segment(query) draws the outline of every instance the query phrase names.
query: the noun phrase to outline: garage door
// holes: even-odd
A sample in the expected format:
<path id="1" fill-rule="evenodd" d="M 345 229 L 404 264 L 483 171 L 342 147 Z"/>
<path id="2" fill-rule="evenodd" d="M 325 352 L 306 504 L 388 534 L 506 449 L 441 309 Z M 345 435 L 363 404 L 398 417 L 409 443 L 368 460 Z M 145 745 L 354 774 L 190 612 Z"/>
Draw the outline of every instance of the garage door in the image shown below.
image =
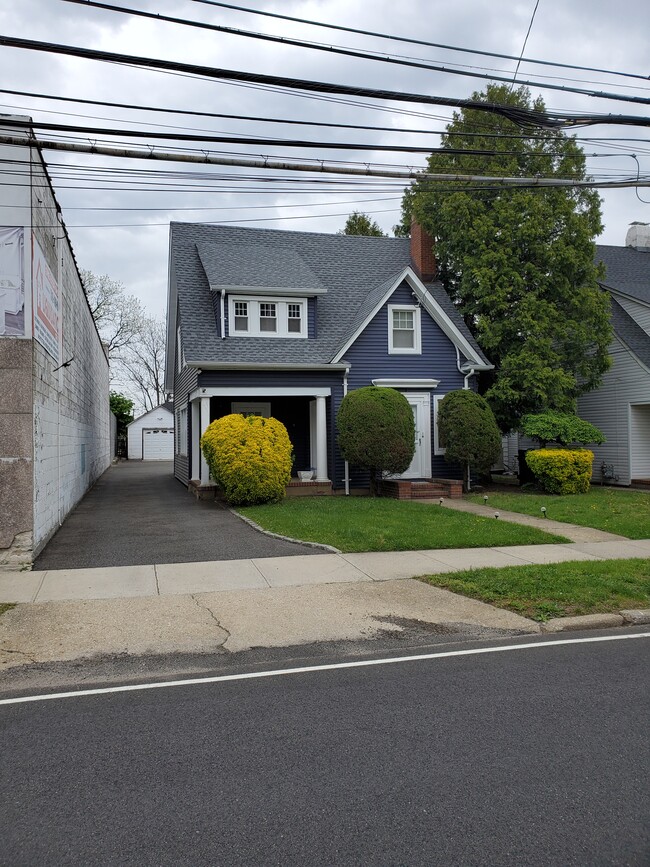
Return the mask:
<path id="1" fill-rule="evenodd" d="M 173 429 L 143 429 L 143 460 L 173 460 L 174 434 Z"/>

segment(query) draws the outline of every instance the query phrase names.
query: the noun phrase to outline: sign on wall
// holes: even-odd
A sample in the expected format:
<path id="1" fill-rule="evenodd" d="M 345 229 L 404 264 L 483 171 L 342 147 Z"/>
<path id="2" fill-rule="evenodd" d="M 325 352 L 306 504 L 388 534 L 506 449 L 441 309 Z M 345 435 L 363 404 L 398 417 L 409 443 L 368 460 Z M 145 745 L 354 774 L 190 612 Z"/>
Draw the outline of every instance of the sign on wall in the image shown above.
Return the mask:
<path id="1" fill-rule="evenodd" d="M 58 366 L 61 362 L 60 354 L 61 338 L 61 300 L 59 287 L 48 265 L 37 241 L 34 236 L 32 250 L 33 321 L 34 331 L 34 337 L 55 360 Z"/>
<path id="2" fill-rule="evenodd" d="M 24 268 L 24 229 L 20 227 L 0 227 L 0 336 L 17 337 L 25 337 L 25 291 Z"/>

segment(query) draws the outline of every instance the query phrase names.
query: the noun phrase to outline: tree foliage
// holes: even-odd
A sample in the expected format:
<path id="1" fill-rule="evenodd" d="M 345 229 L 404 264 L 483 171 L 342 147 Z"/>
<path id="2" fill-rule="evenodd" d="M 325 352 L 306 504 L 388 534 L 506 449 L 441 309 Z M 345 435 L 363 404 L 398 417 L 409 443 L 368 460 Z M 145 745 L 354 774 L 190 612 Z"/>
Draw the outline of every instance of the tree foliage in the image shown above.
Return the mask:
<path id="1" fill-rule="evenodd" d="M 120 351 L 116 365 L 116 375 L 146 412 L 164 402 L 166 397 L 164 389 L 164 374 L 166 339 L 165 326 L 163 322 L 153 317 L 145 317 L 142 321 L 133 341 Z"/>
<path id="2" fill-rule="evenodd" d="M 597 286 L 602 270 L 594 264 L 594 239 L 602 229 L 599 195 L 586 188 L 484 185 L 473 182 L 434 182 L 421 179 L 406 192 L 403 204 L 403 227 L 415 217 L 434 238 L 442 282 L 496 370 L 483 379 L 485 393 L 503 430 L 515 429 L 523 415 L 550 409 L 572 413 L 578 395 L 597 387 L 609 365 L 608 348 L 611 335 L 608 298 Z M 513 177 L 552 177 L 582 180 L 586 177 L 584 154 L 574 139 L 556 130 L 536 130 L 533 136 L 500 115 L 464 110 L 456 113 L 441 141 L 444 152 L 430 155 L 428 172 Z M 542 99 L 532 101 L 528 89 L 489 85 L 484 93 L 474 94 L 472 99 L 544 110 Z"/>
<path id="3" fill-rule="evenodd" d="M 501 434 L 490 406 L 483 397 L 470 390 L 456 390 L 446 394 L 438 406 L 438 427 L 439 439 L 446 449 L 445 458 L 448 462 L 459 463 L 463 466 L 464 487 L 467 491 L 470 487 L 470 467 L 482 472 L 488 472 L 501 453 Z"/>
<path id="4" fill-rule="evenodd" d="M 585 444 L 602 444 L 607 440 L 601 430 L 587 421 L 580 418 L 576 415 L 550 411 L 545 413 L 535 414 L 529 414 L 523 417 L 520 430 L 524 435 L 538 440 L 543 447 L 549 442 L 557 442 L 565 445 L 574 443 Z"/>
<path id="5" fill-rule="evenodd" d="M 338 234 L 383 237 L 384 234 L 378 224 L 365 214 L 355 211 L 348 217 L 344 229 Z"/>
<path id="6" fill-rule="evenodd" d="M 338 443 L 345 460 L 370 472 L 370 488 L 372 496 L 378 493 L 377 480 L 387 475 L 401 473 L 407 469 L 413 458 L 415 447 L 415 431 L 413 413 L 407 399 L 394 389 L 371 386 L 350 391 L 344 398 L 337 414 Z"/>
<path id="7" fill-rule="evenodd" d="M 117 421 L 117 435 L 119 436 L 126 433 L 126 426 L 134 419 L 133 412 L 134 402 L 126 397 L 114 391 L 111 391 L 109 400 L 110 410 L 116 417 Z"/>

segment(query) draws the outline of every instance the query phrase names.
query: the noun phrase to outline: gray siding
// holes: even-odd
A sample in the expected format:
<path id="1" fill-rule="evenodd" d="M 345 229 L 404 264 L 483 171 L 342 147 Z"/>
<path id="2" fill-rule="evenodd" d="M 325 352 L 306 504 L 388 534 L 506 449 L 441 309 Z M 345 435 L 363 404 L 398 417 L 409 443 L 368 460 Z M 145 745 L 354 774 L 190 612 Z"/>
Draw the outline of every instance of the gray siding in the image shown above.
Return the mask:
<path id="1" fill-rule="evenodd" d="M 650 306 L 615 294 L 615 299 L 645 332 L 650 335 Z"/>
<path id="2" fill-rule="evenodd" d="M 601 388 L 580 397 L 578 401 L 578 414 L 600 428 L 608 439 L 602 446 L 590 446 L 595 453 L 593 481 L 600 481 L 601 474 L 600 469 L 602 463 L 613 464 L 615 474 L 619 476 L 618 484 L 629 485 L 631 480 L 630 451 L 630 404 L 650 404 L 650 372 L 641 365 L 636 356 L 615 339 L 610 347 L 613 363 L 611 369 L 605 374 Z"/>

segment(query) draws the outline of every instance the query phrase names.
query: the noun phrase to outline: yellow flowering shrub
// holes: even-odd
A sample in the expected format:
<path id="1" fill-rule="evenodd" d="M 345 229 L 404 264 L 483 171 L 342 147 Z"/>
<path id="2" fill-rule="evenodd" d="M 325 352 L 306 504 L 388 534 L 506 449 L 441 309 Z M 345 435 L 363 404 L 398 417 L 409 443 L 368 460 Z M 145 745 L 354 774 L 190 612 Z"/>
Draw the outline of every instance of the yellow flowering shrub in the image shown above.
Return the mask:
<path id="1" fill-rule="evenodd" d="M 291 460 L 292 446 L 285 427 L 278 419 L 230 414 L 212 422 L 201 437 L 201 448 L 213 478 L 222 490 L 228 502 L 233 505 L 248 505 L 279 501 L 284 497 L 286 488 L 291 476 Z"/>
<path id="2" fill-rule="evenodd" d="M 594 453 L 587 449 L 540 449 L 527 452 L 525 460 L 543 489 L 549 493 L 562 494 L 584 493 L 589 490 Z"/>

